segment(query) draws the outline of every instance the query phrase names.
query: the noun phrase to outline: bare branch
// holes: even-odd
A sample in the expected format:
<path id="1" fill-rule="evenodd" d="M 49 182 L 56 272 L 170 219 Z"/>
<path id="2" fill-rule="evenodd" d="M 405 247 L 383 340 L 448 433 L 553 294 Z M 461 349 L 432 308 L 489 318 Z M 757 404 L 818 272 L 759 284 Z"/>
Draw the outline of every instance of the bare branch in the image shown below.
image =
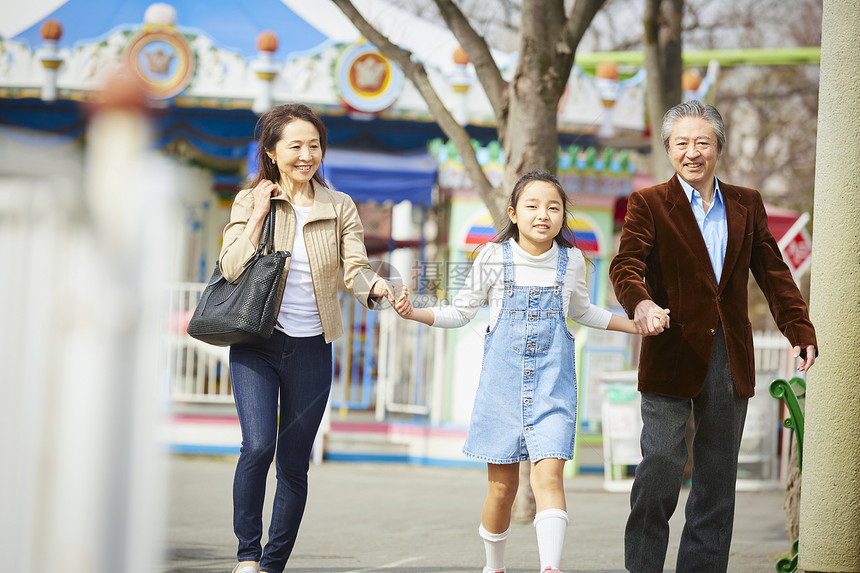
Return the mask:
<path id="1" fill-rule="evenodd" d="M 498 122 L 502 123 L 507 113 L 508 99 L 508 84 L 503 78 L 484 38 L 478 34 L 458 7 L 450 0 L 434 0 L 441 14 L 447 25 L 465 51 L 474 67 L 479 80 L 495 113 Z"/>
<path id="2" fill-rule="evenodd" d="M 506 214 L 498 208 L 492 208 L 497 202 L 491 185 L 479 163 L 468 132 L 456 120 L 444 104 L 432 85 L 423 64 L 412 59 L 412 53 L 396 45 L 369 23 L 354 6 L 350 0 L 332 0 L 366 38 L 379 50 L 399 67 L 420 93 L 442 131 L 454 142 L 461 156 L 465 170 L 482 200 L 487 204 L 497 226 L 506 219 Z"/>
<path id="3" fill-rule="evenodd" d="M 576 0 L 566 21 L 557 50 L 563 66 L 568 69 L 567 78 L 575 56 L 575 51 L 587 29 L 591 24 L 595 16 L 607 0 Z"/>

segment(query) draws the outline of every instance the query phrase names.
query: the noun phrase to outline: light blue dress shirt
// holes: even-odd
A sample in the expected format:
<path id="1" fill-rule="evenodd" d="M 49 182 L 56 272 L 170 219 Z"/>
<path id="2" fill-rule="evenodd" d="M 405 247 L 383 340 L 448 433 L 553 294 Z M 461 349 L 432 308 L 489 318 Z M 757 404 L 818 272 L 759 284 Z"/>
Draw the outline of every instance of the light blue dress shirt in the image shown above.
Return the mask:
<path id="1" fill-rule="evenodd" d="M 718 181 L 714 178 L 715 191 L 713 201 L 710 209 L 706 214 L 700 193 L 679 177 L 678 178 L 691 205 L 693 213 L 697 222 L 709 254 L 717 283 L 719 283 L 724 262 L 727 239 L 727 223 L 725 205 L 719 187 Z"/>

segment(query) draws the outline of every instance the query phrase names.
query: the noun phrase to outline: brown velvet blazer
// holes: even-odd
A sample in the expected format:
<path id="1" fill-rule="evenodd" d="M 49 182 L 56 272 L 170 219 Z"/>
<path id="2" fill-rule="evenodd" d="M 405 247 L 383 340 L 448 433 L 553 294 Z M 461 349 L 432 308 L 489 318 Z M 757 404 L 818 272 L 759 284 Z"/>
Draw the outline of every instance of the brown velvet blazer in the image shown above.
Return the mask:
<path id="1" fill-rule="evenodd" d="M 718 182 L 726 208 L 728 237 L 721 281 L 717 283 L 705 244 L 688 200 L 676 175 L 666 183 L 634 192 L 630 197 L 617 255 L 610 265 L 609 273 L 617 298 L 631 318 L 639 301 L 650 299 L 661 307 L 670 309 L 671 327 L 659 335 L 643 337 L 639 369 L 639 390 L 677 398 L 692 398 L 700 392 L 705 380 L 717 326 L 722 323 L 732 376 L 741 397 L 754 396 L 755 374 L 752 329 L 748 315 L 748 279 L 750 270 L 767 300 L 776 324 L 792 345 L 817 346 L 815 331 L 809 319 L 807 307 L 768 227 L 767 215 L 760 194 L 755 190 Z"/>

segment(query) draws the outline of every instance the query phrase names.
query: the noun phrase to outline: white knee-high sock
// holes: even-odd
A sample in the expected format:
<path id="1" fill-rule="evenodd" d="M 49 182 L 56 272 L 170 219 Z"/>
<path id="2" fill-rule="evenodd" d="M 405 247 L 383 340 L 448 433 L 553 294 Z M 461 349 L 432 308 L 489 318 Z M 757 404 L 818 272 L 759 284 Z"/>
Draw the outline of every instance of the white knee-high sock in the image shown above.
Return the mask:
<path id="1" fill-rule="evenodd" d="M 484 541 L 484 545 L 486 554 L 486 566 L 483 572 L 494 571 L 498 571 L 505 572 L 504 559 L 505 543 L 510 533 L 510 526 L 505 532 L 496 534 L 490 532 L 484 528 L 483 523 L 479 527 L 479 534 Z"/>
<path id="2" fill-rule="evenodd" d="M 566 527 L 569 521 L 567 512 L 560 509 L 547 509 L 536 514 L 534 521 L 536 532 L 542 572 L 545 568 L 558 569 L 560 565 L 560 561 L 565 537 Z"/>

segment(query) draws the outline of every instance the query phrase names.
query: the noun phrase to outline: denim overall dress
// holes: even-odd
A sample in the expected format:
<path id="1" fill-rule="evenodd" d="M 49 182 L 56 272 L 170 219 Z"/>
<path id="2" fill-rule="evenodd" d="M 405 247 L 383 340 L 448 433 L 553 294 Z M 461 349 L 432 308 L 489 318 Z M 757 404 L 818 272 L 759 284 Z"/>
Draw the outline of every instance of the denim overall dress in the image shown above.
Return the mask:
<path id="1" fill-rule="evenodd" d="M 504 285 L 503 303 L 496 325 L 486 334 L 482 368 L 470 425 L 463 452 L 469 458 L 500 464 L 529 460 L 535 462 L 544 458 L 572 459 L 574 446 L 577 400 L 574 340 L 567 327 L 563 288 L 568 259 L 568 249 L 560 247 L 555 286 L 545 287 L 515 286 L 511 244 L 503 242 Z"/>

